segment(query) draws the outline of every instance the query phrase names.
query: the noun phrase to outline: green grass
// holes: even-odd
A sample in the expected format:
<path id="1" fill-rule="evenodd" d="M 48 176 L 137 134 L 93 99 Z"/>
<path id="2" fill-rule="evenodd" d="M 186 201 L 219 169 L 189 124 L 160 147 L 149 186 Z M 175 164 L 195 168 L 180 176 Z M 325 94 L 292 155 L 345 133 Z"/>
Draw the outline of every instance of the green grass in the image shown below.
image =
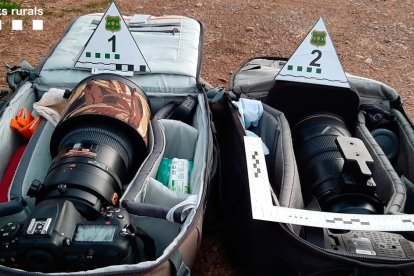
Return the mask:
<path id="1" fill-rule="evenodd" d="M 0 9 L 3 9 L 7 10 L 7 14 L 10 15 L 12 10 L 15 9 L 20 9 L 21 7 L 21 3 L 17 3 L 13 1 L 7 0 L 0 0 Z"/>
<path id="2" fill-rule="evenodd" d="M 95 10 L 106 9 L 109 5 L 112 2 L 109 0 L 99 0 L 101 1 L 94 2 L 86 5 L 85 8 L 89 10 Z"/>
<path id="3" fill-rule="evenodd" d="M 68 8 L 60 10 L 58 15 L 59 17 L 63 16 L 67 14 L 83 14 L 97 12 L 104 12 L 111 2 L 110 0 L 100 0 L 93 2 L 85 5 L 85 6 L 77 8 Z"/>

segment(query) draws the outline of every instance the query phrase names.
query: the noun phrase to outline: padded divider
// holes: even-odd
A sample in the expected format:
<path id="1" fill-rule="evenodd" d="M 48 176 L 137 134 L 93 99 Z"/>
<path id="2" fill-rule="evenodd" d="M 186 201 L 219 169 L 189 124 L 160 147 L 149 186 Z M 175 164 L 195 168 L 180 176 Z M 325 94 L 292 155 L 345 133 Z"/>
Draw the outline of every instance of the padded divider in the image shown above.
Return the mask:
<path id="1" fill-rule="evenodd" d="M 160 122 L 156 119 L 151 119 L 151 130 L 150 139 L 152 136 L 152 146 L 147 157 L 144 161 L 135 177 L 132 181 L 128 186 L 121 199 L 121 204 L 123 200 L 132 202 L 136 201 L 141 202 L 141 191 L 149 176 L 155 177 L 159 164 L 162 158 L 163 153 L 165 148 L 165 137 Z"/>
<path id="2" fill-rule="evenodd" d="M 280 128 L 281 127 L 278 118 L 281 114 L 271 114 L 268 108 L 264 108 L 268 106 L 263 103 L 264 111 L 260 120 L 259 119 L 259 123 L 258 128 L 252 127 L 248 130 L 251 130 L 262 139 L 263 143 L 267 146 L 271 155 L 275 153 L 278 143 Z"/>
<path id="3" fill-rule="evenodd" d="M 365 124 L 365 118 L 362 112 L 358 115 L 358 122 L 355 133 L 355 137 L 359 138 L 363 141 L 373 158 L 375 164 L 372 171 L 374 181 L 376 182 L 377 188 L 377 193 L 381 200 L 388 203 L 383 213 L 387 214 L 403 212 L 405 207 L 406 197 L 406 190 L 398 175 L 384 153 L 367 128 Z"/>
<path id="4" fill-rule="evenodd" d="M 259 127 L 255 130 L 256 134 L 260 136 L 265 144 L 269 148 L 270 156 L 267 161 L 269 177 L 272 184 L 276 191 L 280 205 L 284 207 L 299 208 L 304 208 L 303 198 L 302 196 L 299 177 L 293 149 L 291 134 L 289 125 L 283 113 L 263 103 L 264 112 L 260 121 L 259 122 Z"/>
<path id="5" fill-rule="evenodd" d="M 407 199 L 404 211 L 404 213 L 413 214 L 414 214 L 414 183 L 410 181 L 410 180 L 403 176 L 402 176 L 401 180 L 405 185 L 406 189 Z"/>
<path id="6" fill-rule="evenodd" d="M 208 128 L 210 124 L 207 120 L 211 117 L 207 112 L 208 101 L 207 102 L 204 94 L 200 93 L 198 95 L 198 106 L 196 110 L 192 124 L 198 131 L 196 143 L 193 160 L 193 167 L 192 174 L 190 180 L 190 192 L 193 194 L 198 194 L 198 202 L 200 202 L 204 188 L 205 183 L 206 179 L 206 173 L 212 169 L 207 156 L 212 153 L 213 146 L 211 141 L 212 139 L 209 135 Z"/>
<path id="7" fill-rule="evenodd" d="M 154 131 L 155 138 L 163 141 L 153 141 L 156 145 L 145 162 L 146 164 L 141 169 L 137 178 L 134 182 L 141 181 L 139 186 L 134 184 L 129 186 L 138 186 L 132 187 L 125 193 L 130 193 L 135 190 L 136 195 L 133 199 L 134 202 L 141 202 L 161 206 L 166 208 L 170 208 L 183 201 L 189 196 L 171 190 L 155 179 L 156 174 L 158 169 L 161 158 L 177 158 L 193 160 L 194 156 L 198 133 L 197 129 L 182 122 L 174 120 L 162 119 L 158 121 L 153 119 L 153 125 L 156 124 Z M 148 167 L 149 171 L 145 172 L 142 170 Z M 128 194 L 124 199 L 131 198 Z M 141 177 L 144 173 L 145 178 Z M 159 129 L 158 125 L 162 126 Z M 165 147 L 161 148 L 162 144 Z"/>
<path id="8" fill-rule="evenodd" d="M 9 161 L 13 155 L 20 145 L 26 142 L 15 130 L 10 127 L 10 123 L 11 119 L 15 117 L 18 112 L 21 108 L 25 107 L 30 110 L 32 110 L 32 105 L 35 100 L 35 94 L 33 93 L 32 84 L 27 82 L 19 89 L 17 93 L 10 102 L 8 107 L 4 111 L 0 118 L 0 151 L 1 155 L 0 162 L 0 179 L 2 179 L 7 168 Z"/>
<path id="9" fill-rule="evenodd" d="M 298 170 L 293 150 L 292 139 L 289 125 L 286 119 L 282 113 L 280 116 L 280 141 L 276 153 L 276 159 L 283 163 L 283 180 L 281 184 L 281 191 L 279 201 L 281 205 L 294 208 L 304 208 L 303 196 L 302 195 L 300 183 Z"/>
<path id="10" fill-rule="evenodd" d="M 160 121 L 163 127 L 165 136 L 166 144 L 163 158 L 178 158 L 182 159 L 193 160 L 194 156 L 195 148 L 197 140 L 198 132 L 195 128 L 188 125 L 180 121 L 174 120 L 164 119 Z"/>
<path id="11" fill-rule="evenodd" d="M 191 128 L 195 129 L 199 134 L 195 136 L 193 153 L 194 165 L 190 183 L 192 194 L 198 195 L 198 200 L 196 205 L 196 209 L 191 209 L 185 221 L 181 224 L 177 224 L 161 219 L 149 217 L 142 217 L 134 216 L 134 222 L 156 240 L 157 256 L 164 256 L 171 253 L 187 235 L 196 217 L 196 211 L 200 213 L 200 203 L 205 194 L 204 187 L 206 176 L 206 171 L 211 165 L 211 161 L 208 157 L 212 148 L 208 121 L 209 117 L 206 110 L 207 104 L 205 100 L 205 95 L 200 93 L 198 96 L 198 106 L 195 113 Z M 165 143 L 169 143 L 165 139 L 160 121 L 153 120 L 154 145 L 153 149 L 141 168 L 137 176 L 129 186 L 122 199 L 124 206 L 137 206 L 135 203 L 144 201 L 149 207 L 152 203 L 145 202 L 146 200 L 154 202 L 162 200 L 161 198 L 155 199 L 159 191 L 154 190 L 161 188 L 161 193 L 167 192 L 161 196 L 166 196 L 170 191 L 166 192 L 159 182 L 154 179 L 158 169 L 159 162 L 164 156 Z M 155 197 L 150 200 L 145 199 L 148 189 L 156 188 L 149 193 Z M 134 267 L 146 267 L 147 263 L 137 263 Z M 144 185 L 154 185 L 158 185 L 158 187 L 148 187 Z M 169 104 L 168 99 L 164 103 Z M 174 202 L 170 200 L 170 205 Z M 186 197 L 188 195 L 181 195 Z M 123 272 L 127 271 L 126 268 Z"/>
<path id="12" fill-rule="evenodd" d="M 346 75 L 351 88 L 355 90 L 359 95 L 361 100 L 361 104 L 374 102 L 378 100 L 386 100 L 395 101 L 398 97 L 398 93 L 392 88 L 381 82 L 363 77 L 355 76 L 351 74 L 347 73 Z"/>
<path id="13" fill-rule="evenodd" d="M 43 181 L 50 166 L 52 161 L 50 154 L 50 139 L 54 129 L 53 125 L 45 120 L 44 119 L 27 146 L 26 150 L 22 157 L 19 165 L 14 177 L 8 198 L 13 199 L 26 196 L 28 190 L 33 180 L 36 179 Z M 35 200 L 27 198 L 26 200 L 32 205 Z"/>
<path id="14" fill-rule="evenodd" d="M 412 182 L 414 182 L 414 131 L 411 125 L 405 117 L 398 110 L 392 109 L 392 113 L 396 116 L 396 122 L 398 127 L 400 144 L 399 153 L 397 156 L 396 165 L 396 169 L 399 174 L 404 176 L 408 178 Z"/>
<path id="15" fill-rule="evenodd" d="M 180 158 L 194 161 L 193 173 L 190 178 L 190 190 L 192 194 L 196 194 L 200 192 L 200 185 L 205 184 L 202 177 L 205 170 L 204 158 L 206 154 L 206 137 L 200 135 L 208 122 L 204 122 L 206 115 L 202 110 L 201 106 L 198 106 L 194 118 L 193 123 L 196 127 L 191 126 L 180 121 L 167 119 L 152 119 L 152 126 L 154 141 L 154 145 L 152 150 L 140 169 L 138 175 L 128 187 L 122 199 L 127 201 L 134 202 L 147 203 L 169 208 L 186 199 L 189 196 L 185 194 L 179 194 L 170 190 L 161 183 L 155 180 L 159 165 L 162 158 Z M 197 131 L 199 127 L 202 131 Z"/>
<path id="16" fill-rule="evenodd" d="M 189 196 L 186 194 L 178 193 L 171 190 L 155 179 L 151 177 L 149 177 L 145 184 L 143 188 L 140 192 L 141 202 L 146 203 L 152 204 L 160 206 L 167 208 L 171 208 L 177 204 L 185 200 Z"/>

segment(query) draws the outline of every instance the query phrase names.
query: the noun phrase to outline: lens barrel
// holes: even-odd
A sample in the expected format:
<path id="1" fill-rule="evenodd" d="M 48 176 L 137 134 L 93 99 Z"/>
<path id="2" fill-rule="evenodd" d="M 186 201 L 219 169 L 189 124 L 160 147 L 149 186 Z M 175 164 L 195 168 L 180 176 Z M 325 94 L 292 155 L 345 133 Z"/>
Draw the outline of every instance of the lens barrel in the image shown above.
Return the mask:
<path id="1" fill-rule="evenodd" d="M 337 137 L 341 136 L 346 137 L 352 137 L 344 122 L 340 117 L 334 114 L 324 113 L 309 116 L 298 122 L 293 128 L 293 141 L 300 177 L 302 189 L 317 200 L 323 211 L 343 213 L 369 214 L 380 213 L 378 201 L 374 194 L 366 194 L 362 188 L 358 191 L 358 185 L 365 185 L 362 183 L 357 183 L 351 189 L 344 179 L 344 167 L 345 161 L 336 142 Z"/>
<path id="2" fill-rule="evenodd" d="M 123 191 L 124 185 L 129 184 L 141 164 L 147 156 L 148 127 L 151 113 L 147 97 L 137 85 L 123 77 L 111 74 L 102 74 L 87 78 L 79 83 L 72 92 L 61 120 L 52 135 L 50 149 L 54 160 L 46 175 L 40 196 L 36 196 L 38 201 L 49 199 L 66 199 L 72 201 L 78 210 L 86 218 L 93 218 L 97 216 L 104 205 L 117 205 Z"/>
<path id="3" fill-rule="evenodd" d="M 82 214 L 88 217 L 92 214 L 94 215 L 100 211 L 102 203 L 108 202 L 116 206 L 118 198 L 122 193 L 122 185 L 125 181 L 133 159 L 133 139 L 121 131 L 111 131 L 112 127 L 106 123 L 91 120 L 87 122 L 80 122 L 77 128 L 70 131 L 65 135 L 59 145 L 58 153 L 53 162 L 44 181 L 44 186 L 49 192 L 42 197 L 42 199 L 53 198 L 66 198 L 71 200 Z"/>

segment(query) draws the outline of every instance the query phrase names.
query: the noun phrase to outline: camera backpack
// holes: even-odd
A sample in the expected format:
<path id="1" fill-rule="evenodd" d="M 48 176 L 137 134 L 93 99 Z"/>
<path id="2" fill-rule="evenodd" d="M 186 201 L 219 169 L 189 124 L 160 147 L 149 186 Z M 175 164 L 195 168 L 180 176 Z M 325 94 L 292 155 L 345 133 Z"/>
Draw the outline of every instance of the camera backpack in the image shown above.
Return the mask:
<path id="1" fill-rule="evenodd" d="M 142 72 L 127 78 L 142 89 L 148 98 L 152 114 L 151 124 L 148 130 L 148 155 L 124 190 L 115 209 L 105 212 L 104 225 L 128 215 L 138 230 L 134 234 L 138 243 L 139 260 L 131 263 L 113 264 L 111 259 L 116 257 L 119 252 L 99 247 L 90 249 L 80 254 L 58 256 L 52 261 L 33 256 L 32 262 L 39 261 L 39 267 L 27 269 L 18 249 L 21 228 L 36 207 L 34 198 L 26 195 L 36 189 L 33 185 L 43 181 L 52 163 L 50 148 L 51 139 L 55 126 L 44 118 L 28 142 L 10 127 L 10 122 L 23 107 L 33 111 L 33 103 L 37 102 L 52 88 L 71 91 L 84 79 L 91 76 L 91 71 L 75 68 L 74 63 L 102 18 L 102 14 L 88 14 L 77 18 L 68 27 L 60 40 L 35 70 L 16 67 L 9 72 L 9 79 L 15 80 L 16 90 L 8 101 L 0 117 L 0 190 L 2 201 L 0 205 L 0 228 L 2 233 L 0 267 L 0 275 L 152 275 L 189 274 L 201 241 L 203 220 L 209 183 L 213 176 L 213 138 L 210 119 L 210 112 L 206 86 L 200 78 L 203 49 L 203 28 L 200 22 L 183 16 L 164 16 L 158 17 L 146 15 L 123 16 L 135 41 L 136 40 L 151 71 Z M 157 172 L 164 158 L 175 158 L 191 160 L 193 165 L 186 193 L 170 190 L 157 179 Z M 71 263 L 70 272 L 60 271 L 59 264 Z M 70 236 L 63 246 L 77 246 Z M 99 258 L 100 265 L 90 268 L 88 263 Z M 57 265 L 54 270 L 48 271 L 47 264 Z M 32 250 L 38 252 L 35 238 Z M 60 223 L 64 224 L 71 217 L 64 217 Z M 44 231 L 49 231 L 56 226 L 51 226 Z M 85 239 L 94 239 L 93 235 Z M 46 226 L 35 224 L 41 228 Z"/>
<path id="2" fill-rule="evenodd" d="M 212 106 L 213 118 L 216 127 L 221 161 L 221 184 L 215 187 L 220 195 L 223 228 L 233 261 L 243 274 L 250 275 L 367 275 L 414 275 L 414 256 L 412 231 L 374 231 L 354 230 L 346 231 L 279 222 L 263 218 L 253 220 L 252 194 L 251 185 L 259 185 L 250 183 L 250 169 L 260 175 L 256 165 L 248 166 L 247 147 L 243 140 L 248 132 L 260 137 L 268 152 L 265 156 L 273 206 L 282 207 L 279 216 L 275 210 L 275 218 L 282 215 L 282 211 L 290 212 L 290 220 L 303 219 L 303 213 L 294 210 L 322 211 L 322 203 L 315 200 L 316 196 L 309 193 L 306 180 L 324 172 L 324 167 L 333 164 L 334 158 L 324 154 L 319 150 L 327 146 L 328 142 L 319 140 L 317 144 L 303 146 L 305 138 L 301 140 L 296 136 L 308 135 L 318 127 L 308 124 L 307 129 L 303 130 L 305 119 L 301 118 L 301 113 L 327 111 L 323 120 L 329 121 L 330 114 L 341 114 L 352 136 L 361 139 L 373 159 L 372 178 L 376 184 L 376 196 L 381 203 L 381 212 L 377 214 L 376 220 L 381 221 L 381 215 L 388 215 L 384 223 L 396 223 L 390 217 L 413 213 L 413 181 L 414 139 L 413 124 L 404 111 L 401 98 L 395 90 L 380 82 L 370 79 L 346 74 L 351 89 L 344 91 L 330 86 L 311 88 L 301 83 L 292 83 L 274 80 L 288 59 L 276 57 L 257 57 L 247 61 L 231 76 L 228 93 L 220 102 Z M 358 218 L 340 223 L 369 225 Z M 301 175 L 305 169 L 320 169 L 314 174 Z M 399 220 L 397 225 L 403 227 L 405 223 L 412 225 L 411 219 Z M 336 206 L 341 199 L 336 197 L 331 204 L 338 209 L 344 206 Z M 305 158 L 310 158 L 306 166 L 302 166 Z M 331 194 L 335 187 L 323 191 Z M 257 120 L 249 126 L 243 123 Z M 302 123 L 302 134 L 298 129 Z M 257 114 L 261 108 L 262 115 Z M 333 141 L 330 146 L 336 147 Z"/>

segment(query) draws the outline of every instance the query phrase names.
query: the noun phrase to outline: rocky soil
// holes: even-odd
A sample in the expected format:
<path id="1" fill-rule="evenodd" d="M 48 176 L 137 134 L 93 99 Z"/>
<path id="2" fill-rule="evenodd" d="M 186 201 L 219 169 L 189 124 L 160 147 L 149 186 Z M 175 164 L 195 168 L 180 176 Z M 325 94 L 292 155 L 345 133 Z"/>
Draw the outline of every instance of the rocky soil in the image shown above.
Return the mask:
<path id="1" fill-rule="evenodd" d="M 289 57 L 300 43 L 317 20 L 323 17 L 345 70 L 350 73 L 379 80 L 395 88 L 401 95 L 407 112 L 414 117 L 414 3 L 409 0 L 318 0 L 280 0 L 276 1 L 260 0 L 214 0 L 206 1 L 182 0 L 178 1 L 142 0 L 138 1 L 118 0 L 117 3 L 124 14 L 140 13 L 158 15 L 169 14 L 184 15 L 195 18 L 204 23 L 205 29 L 204 59 L 202 77 L 215 86 L 227 86 L 230 75 L 245 60 L 252 57 L 267 55 L 283 57 Z M 109 1 L 87 0 L 80 1 L 64 0 L 49 1 L 33 0 L 24 0 L 21 7 L 44 9 L 44 15 L 35 17 L 25 16 L 19 18 L 8 16 L 0 16 L 3 24 L 0 33 L 0 61 L 14 65 L 25 59 L 36 66 L 59 38 L 67 24 L 78 15 L 90 12 L 103 12 Z M 232 266 L 227 260 L 220 231 L 205 235 L 194 271 L 197 275 L 230 275 L 237 274 L 237 268 Z M 33 31 L 29 28 L 19 31 L 11 31 L 10 22 L 11 18 L 24 20 L 24 24 L 30 24 L 31 19 L 44 19 L 44 31 Z M 4 86 L 4 72 L 0 72 L 0 85 Z"/>

